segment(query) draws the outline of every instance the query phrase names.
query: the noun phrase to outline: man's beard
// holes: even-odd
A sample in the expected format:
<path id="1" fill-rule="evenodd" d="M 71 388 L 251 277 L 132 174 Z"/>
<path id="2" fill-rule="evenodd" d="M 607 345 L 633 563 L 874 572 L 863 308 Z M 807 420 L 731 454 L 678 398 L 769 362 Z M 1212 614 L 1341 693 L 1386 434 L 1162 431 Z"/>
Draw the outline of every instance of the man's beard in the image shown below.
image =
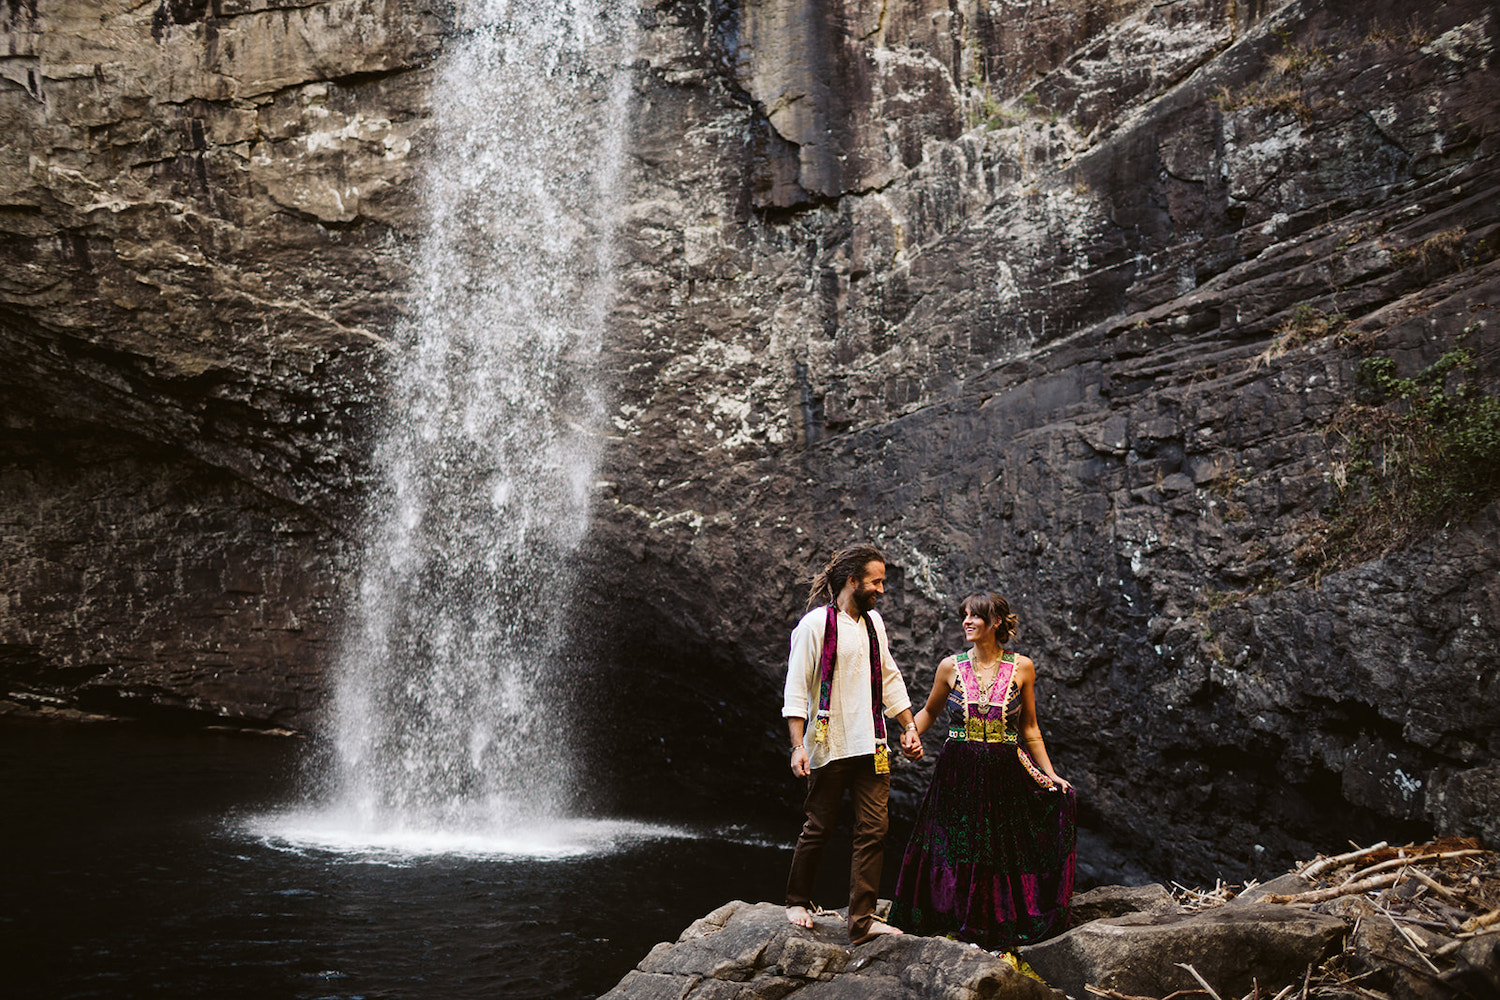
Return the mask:
<path id="1" fill-rule="evenodd" d="M 854 603 L 861 613 L 867 612 L 873 609 L 879 594 L 874 589 L 866 590 L 857 588 L 853 595 Z"/>

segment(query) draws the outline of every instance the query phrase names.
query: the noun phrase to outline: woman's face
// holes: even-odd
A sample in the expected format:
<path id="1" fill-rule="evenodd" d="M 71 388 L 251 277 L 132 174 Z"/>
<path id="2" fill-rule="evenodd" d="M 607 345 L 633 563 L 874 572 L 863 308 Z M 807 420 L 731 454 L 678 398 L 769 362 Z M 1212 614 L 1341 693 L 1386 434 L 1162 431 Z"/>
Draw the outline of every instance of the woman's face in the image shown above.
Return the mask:
<path id="1" fill-rule="evenodd" d="M 987 636 L 993 636 L 995 629 L 994 623 L 987 620 L 971 610 L 966 610 L 962 622 L 965 640 L 972 643 L 977 641 Z"/>

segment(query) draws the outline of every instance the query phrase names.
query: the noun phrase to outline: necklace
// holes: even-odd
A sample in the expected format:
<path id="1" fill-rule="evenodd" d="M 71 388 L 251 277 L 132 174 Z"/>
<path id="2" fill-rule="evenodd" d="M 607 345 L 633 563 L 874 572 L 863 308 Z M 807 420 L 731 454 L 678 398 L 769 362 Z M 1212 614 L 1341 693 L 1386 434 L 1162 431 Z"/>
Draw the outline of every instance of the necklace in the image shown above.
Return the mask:
<path id="1" fill-rule="evenodd" d="M 980 697 L 978 703 L 982 709 L 988 709 L 993 703 L 994 686 L 998 678 L 998 671 L 1000 663 L 999 654 L 987 667 L 978 656 L 976 649 L 973 659 L 977 665 L 974 670 L 975 677 L 980 689 L 979 693 Z M 981 671 L 989 673 L 987 681 L 981 675 Z"/>

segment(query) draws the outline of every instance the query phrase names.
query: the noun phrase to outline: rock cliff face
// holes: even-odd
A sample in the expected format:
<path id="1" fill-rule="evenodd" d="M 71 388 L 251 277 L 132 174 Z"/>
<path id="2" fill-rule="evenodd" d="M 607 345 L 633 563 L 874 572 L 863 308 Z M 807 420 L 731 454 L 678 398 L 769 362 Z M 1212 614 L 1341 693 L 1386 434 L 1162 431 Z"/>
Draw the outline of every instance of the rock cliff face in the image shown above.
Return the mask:
<path id="1" fill-rule="evenodd" d="M 0 658 L 8 688 L 25 700 L 111 714 L 143 712 L 271 725 L 306 725 L 319 702 L 347 557 L 344 530 L 357 503 L 366 424 L 379 391 L 386 336 L 400 312 L 403 273 L 396 247 L 415 219 L 411 147 L 424 115 L 424 66 L 441 46 L 441 20 L 427 3 L 172 2 L 158 4 L 7 2 L 0 11 L 0 125 L 7 137 L 0 155 L 0 373 L 4 590 Z"/>
<path id="2" fill-rule="evenodd" d="M 794 799 L 776 716 L 786 636 L 816 565 L 843 542 L 870 537 L 890 554 L 893 584 L 883 608 L 911 688 L 920 698 L 941 655 L 959 645 L 952 604 L 972 588 L 1001 588 L 1023 619 L 1016 645 L 1038 661 L 1041 718 L 1058 768 L 1080 785 L 1084 818 L 1149 868 L 1191 878 L 1273 869 L 1331 834 L 1479 833 L 1492 839 L 1500 741 L 1500 508 L 1474 502 L 1433 523 L 1405 512 L 1495 444 L 1482 394 L 1499 384 L 1500 193 L 1495 12 L 1489 3 L 973 3 L 744 1 L 643 4 L 618 297 L 605 350 L 614 411 L 578 614 L 611 712 L 627 704 L 632 724 L 598 732 L 605 801 L 682 797 L 737 809 Z M 419 0 L 99 4 L 11 2 L 3 7 L 0 179 L 0 394 L 4 405 L 0 670 L 15 702 L 112 713 L 150 704 L 265 725 L 313 726 L 347 583 L 368 439 L 406 292 L 403 260 L 416 234 L 428 91 L 449 11 Z M 1434 390 L 1478 450 L 1392 463 Z M 926 774 L 910 767 L 897 776 L 898 809 L 909 810 Z M 1447 377 L 1401 385 L 1447 355 Z"/>

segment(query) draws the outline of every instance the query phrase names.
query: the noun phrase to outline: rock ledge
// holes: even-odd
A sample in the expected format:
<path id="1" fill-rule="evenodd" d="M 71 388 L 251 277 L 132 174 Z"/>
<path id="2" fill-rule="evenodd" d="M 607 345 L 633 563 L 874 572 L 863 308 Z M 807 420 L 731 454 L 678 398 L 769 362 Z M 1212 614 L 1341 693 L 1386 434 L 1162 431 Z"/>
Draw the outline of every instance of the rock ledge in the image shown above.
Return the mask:
<path id="1" fill-rule="evenodd" d="M 1059 993 L 1017 971 L 1003 958 L 952 940 L 911 935 L 887 936 L 851 948 L 841 916 L 819 915 L 810 931 L 786 923 L 784 906 L 733 900 L 693 923 L 675 942 L 660 944 L 602 1000 L 776 1000 L 795 994 L 801 1000 L 887 1000 L 978 1000 L 1040 1000 L 1061 997 Z"/>
<path id="2" fill-rule="evenodd" d="M 1231 998 L 1316 997 L 1325 1000 L 1480 1000 L 1500 995 L 1500 856 L 1471 840 L 1454 839 L 1397 848 L 1382 844 L 1334 857 L 1320 857 L 1277 879 L 1239 891 L 1221 885 L 1212 891 L 1105 885 L 1073 899 L 1074 927 L 1056 938 L 1018 949 L 1019 960 L 945 938 L 900 934 L 850 947 L 841 915 L 821 913 L 810 931 L 788 925 L 782 905 L 731 901 L 691 924 L 674 943 L 661 943 L 602 1000 L 778 1000 L 795 994 L 798 1000 L 998 1000 L 1040 998 L 1135 1000 L 1194 994 Z"/>

